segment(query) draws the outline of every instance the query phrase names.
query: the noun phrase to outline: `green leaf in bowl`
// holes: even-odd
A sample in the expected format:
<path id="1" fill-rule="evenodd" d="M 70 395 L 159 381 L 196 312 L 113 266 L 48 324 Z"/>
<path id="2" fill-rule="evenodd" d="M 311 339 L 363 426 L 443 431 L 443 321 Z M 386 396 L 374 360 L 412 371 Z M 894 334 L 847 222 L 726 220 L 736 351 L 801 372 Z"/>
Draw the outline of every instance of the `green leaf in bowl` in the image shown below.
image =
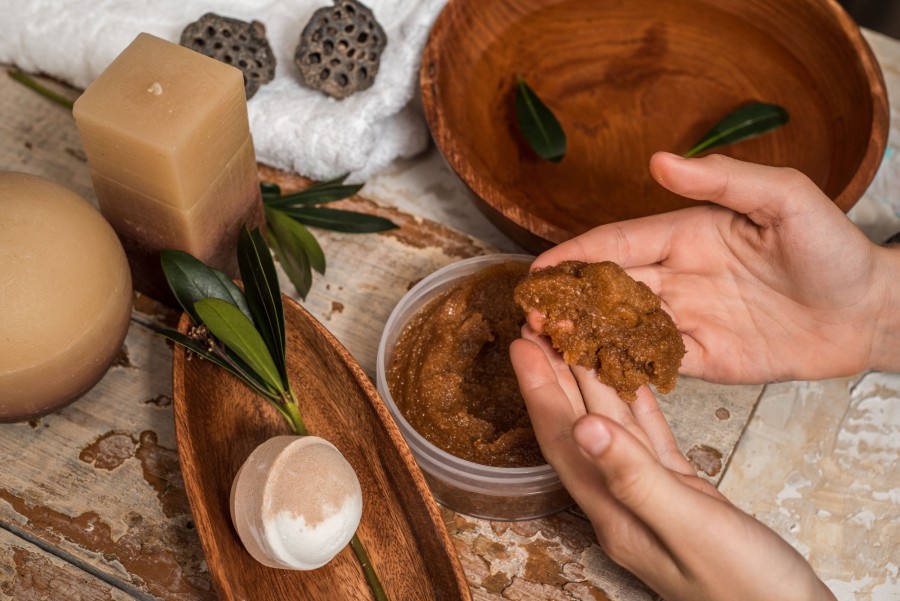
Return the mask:
<path id="1" fill-rule="evenodd" d="M 517 76 L 517 86 L 515 100 L 515 108 L 520 130 L 523 136 L 533 150 L 542 158 L 551 162 L 558 163 L 564 157 L 566 150 L 566 135 L 561 125 L 553 113 L 525 82 L 521 76 Z"/>
<path id="2" fill-rule="evenodd" d="M 754 102 L 743 106 L 725 117 L 710 130 L 687 152 L 683 156 L 689 159 L 697 154 L 721 145 L 729 144 L 752 138 L 772 130 L 783 125 L 789 121 L 789 114 L 783 107 L 773 104 Z"/>

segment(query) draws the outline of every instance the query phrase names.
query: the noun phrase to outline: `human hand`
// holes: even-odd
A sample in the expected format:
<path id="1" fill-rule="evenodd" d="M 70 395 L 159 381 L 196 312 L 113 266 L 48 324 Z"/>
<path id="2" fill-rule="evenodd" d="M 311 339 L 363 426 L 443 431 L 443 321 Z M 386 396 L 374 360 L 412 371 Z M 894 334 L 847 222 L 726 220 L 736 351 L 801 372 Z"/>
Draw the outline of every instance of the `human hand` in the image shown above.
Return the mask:
<path id="1" fill-rule="evenodd" d="M 835 599 L 796 550 L 765 526 L 733 506 L 711 485 L 699 477 L 680 451 L 651 391 L 645 386 L 638 390 L 638 399 L 629 405 L 582 367 L 569 368 L 547 342 L 525 326 L 522 339 L 512 342 L 510 355 L 543 455 L 558 473 L 564 485 L 593 524 L 600 545 L 613 561 L 625 567 L 668 601 L 740 599 L 746 601 Z"/>
<path id="2" fill-rule="evenodd" d="M 899 271 L 884 269 L 886 249 L 873 244 L 808 178 L 795 170 L 751 164 L 717 155 L 687 160 L 667 153 L 658 153 L 651 158 L 650 169 L 655 179 L 669 190 L 690 198 L 718 203 L 602 226 L 561 244 L 536 258 L 532 270 L 569 260 L 592 262 L 611 260 L 621 265 L 632 277 L 647 284 L 656 293 L 682 333 L 687 350 L 681 372 L 711 381 L 753 383 L 789 379 L 818 379 L 856 373 L 866 368 L 896 369 L 896 343 L 888 340 L 891 329 L 878 325 L 878 316 L 888 313 L 889 295 Z M 532 314 L 528 322 L 540 332 L 540 317 Z"/>

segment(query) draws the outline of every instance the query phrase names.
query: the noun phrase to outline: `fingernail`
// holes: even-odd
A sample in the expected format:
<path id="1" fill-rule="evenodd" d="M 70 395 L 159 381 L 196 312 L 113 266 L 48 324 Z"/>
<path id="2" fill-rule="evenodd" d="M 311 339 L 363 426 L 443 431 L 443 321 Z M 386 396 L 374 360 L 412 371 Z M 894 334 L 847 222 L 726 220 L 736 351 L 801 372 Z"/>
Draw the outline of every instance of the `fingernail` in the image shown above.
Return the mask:
<path id="1" fill-rule="evenodd" d="M 609 446 L 611 439 L 611 434 L 607 426 L 599 418 L 588 416 L 579 421 L 575 426 L 573 431 L 573 435 L 577 443 L 587 454 L 595 457 L 601 455 Z"/>

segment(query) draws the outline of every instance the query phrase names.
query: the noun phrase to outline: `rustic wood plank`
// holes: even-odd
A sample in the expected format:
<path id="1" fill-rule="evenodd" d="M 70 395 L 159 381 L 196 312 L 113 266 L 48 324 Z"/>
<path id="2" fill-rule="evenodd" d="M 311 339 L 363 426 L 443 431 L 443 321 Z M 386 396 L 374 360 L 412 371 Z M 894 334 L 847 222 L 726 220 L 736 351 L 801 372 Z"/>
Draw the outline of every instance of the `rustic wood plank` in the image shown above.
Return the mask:
<path id="1" fill-rule="evenodd" d="M 840 378 L 818 382 L 793 382 L 767 386 L 719 488 L 737 505 L 763 521 L 802 552 L 839 599 L 897 599 L 900 595 L 897 559 L 900 555 L 900 523 L 897 518 L 900 501 L 900 375 L 875 372 L 849 378 Z M 900 43 L 879 33 L 863 32 L 880 61 L 889 97 L 893 100 L 891 129 L 883 165 L 865 196 L 849 215 L 876 243 L 900 230 L 900 116 L 897 109 L 900 94 Z"/>
<path id="2" fill-rule="evenodd" d="M 881 168 L 860 202 L 850 211 L 849 216 L 872 240 L 881 243 L 900 230 L 900 41 L 877 33 L 864 31 L 865 36 L 879 61 L 891 104 L 891 121 L 887 147 Z"/>
<path id="3" fill-rule="evenodd" d="M 10 524 L 114 580 L 157 597 L 176 600 L 213 599 L 209 577 L 194 526 L 179 469 L 171 407 L 171 351 L 164 340 L 143 326 L 132 324 L 121 355 L 103 379 L 84 396 L 60 412 L 27 423 L 3 425 L 0 452 L 5 467 L 0 490 L 0 524 Z"/>
<path id="4" fill-rule="evenodd" d="M 900 555 L 900 522 L 897 515 L 900 504 L 900 375 L 875 372 L 861 376 L 806 383 L 784 383 L 770 386 L 762 398 L 754 418 L 723 481 L 721 490 L 738 506 L 760 519 L 806 556 L 818 574 L 840 599 L 895 599 L 900 589 L 897 560 Z"/>
<path id="5" fill-rule="evenodd" d="M 24 540 L 5 530 L 0 529 L 0 601 L 43 601 L 49 599 L 55 599 L 71 601 L 129 601 L 133 597 L 88 573 Z"/>
<path id="6" fill-rule="evenodd" d="M 87 160 L 70 111 L 40 96 L 8 77 L 4 67 L 0 76 L 0 116 L 0 169 L 26 172 L 45 177 L 64 185 L 96 205 L 96 200 L 87 166 Z M 77 98 L 78 91 L 41 78 L 43 83 L 69 98 Z"/>
<path id="7" fill-rule="evenodd" d="M 9 468 L 0 479 L 0 523 L 12 524 L 112 579 L 153 596 L 176 600 L 215 599 L 191 519 L 177 465 L 171 411 L 170 349 L 139 323 L 157 319 L 157 309 L 141 298 L 122 359 L 90 393 L 69 408 L 31 424 L 0 426 L 0 458 Z M 377 235 L 351 235 L 316 231 L 330 263 L 326 276 L 317 278 L 304 306 L 342 342 L 371 377 L 381 330 L 394 305 L 416 281 L 438 268 L 460 258 L 499 250 L 516 251 L 471 206 L 464 191 L 434 151 L 419 160 L 398 163 L 360 196 L 343 202 L 344 207 L 388 216 L 402 226 L 399 230 Z M 476 599 L 652 599 L 648 590 L 612 564 L 595 545 L 590 523 L 572 512 L 521 524 L 503 524 L 443 512 Z M 93 201 L 93 194 L 74 122 L 67 112 L 5 78 L 0 78 L 0 167 L 38 173 L 66 185 Z M 718 387 L 684 378 L 676 391 L 661 401 L 685 450 L 696 448 L 693 457 L 717 481 L 759 393 L 759 387 Z M 291 186 L 303 185 L 296 177 L 262 168 L 263 177 Z M 460 232 L 477 232 L 485 241 Z M 282 273 L 283 289 L 292 290 Z"/>

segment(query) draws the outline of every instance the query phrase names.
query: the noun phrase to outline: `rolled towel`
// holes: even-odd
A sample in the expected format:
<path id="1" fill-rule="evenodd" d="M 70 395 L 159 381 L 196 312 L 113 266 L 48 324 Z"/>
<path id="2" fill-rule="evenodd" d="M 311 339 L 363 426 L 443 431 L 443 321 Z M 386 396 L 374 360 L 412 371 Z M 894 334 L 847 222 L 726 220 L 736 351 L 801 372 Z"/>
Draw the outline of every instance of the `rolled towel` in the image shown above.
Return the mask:
<path id="1" fill-rule="evenodd" d="M 332 4 L 326 0 L 155 0 L 93 0 L 89 3 L 66 0 L 0 0 L 0 63 L 11 64 L 27 72 L 43 73 L 84 89 L 142 31 L 177 43 L 185 26 L 209 12 L 248 21 L 262 21 L 277 62 L 275 78 L 248 100 L 249 117 L 258 161 L 322 181 L 349 172 L 351 181 L 363 181 L 399 157 L 411 157 L 427 148 L 428 130 L 415 99 L 421 53 L 430 28 L 446 0 L 364 0 L 386 32 L 389 41 L 382 55 L 380 68 L 373 86 L 339 101 L 304 86 L 292 58 L 302 30 L 316 9 Z"/>

